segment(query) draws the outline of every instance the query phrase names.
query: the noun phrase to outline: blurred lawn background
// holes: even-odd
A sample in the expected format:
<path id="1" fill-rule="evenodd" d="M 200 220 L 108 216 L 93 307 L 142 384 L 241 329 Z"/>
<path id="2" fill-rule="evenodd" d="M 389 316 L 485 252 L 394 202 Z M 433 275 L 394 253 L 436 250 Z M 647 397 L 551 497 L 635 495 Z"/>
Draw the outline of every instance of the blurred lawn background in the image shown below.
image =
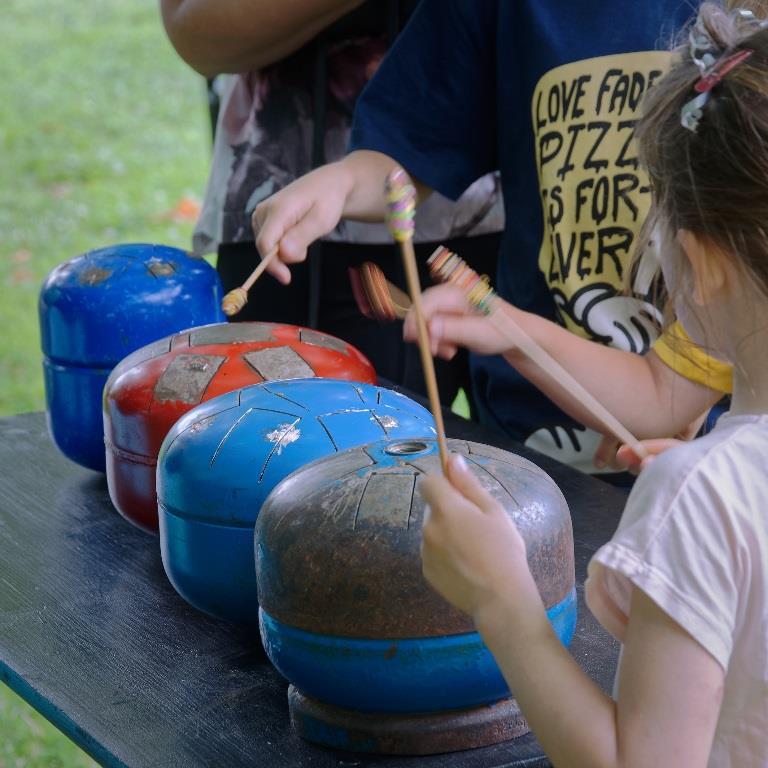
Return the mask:
<path id="1" fill-rule="evenodd" d="M 210 138 L 204 82 L 179 60 L 164 36 L 155 0 L 3 0 L 0 25 L 0 328 L 0 415 L 44 409 L 36 304 L 41 281 L 54 265 L 89 249 L 118 242 L 156 241 L 181 247 L 189 246 L 196 208 L 202 196 L 208 166 Z M 0 768 L 79 768 L 96 764 L 0 683 Z"/>
<path id="2" fill-rule="evenodd" d="M 41 281 L 56 264 L 90 249 L 119 242 L 157 242 L 188 248 L 194 221 L 204 188 L 210 153 L 210 131 L 204 82 L 178 59 L 164 35 L 155 0 L 2 0 L 0 33 L 0 325 L 0 416 L 44 409 L 36 301 Z M 91 768 L 96 764 L 0 682 L 0 768 Z M 462 392 L 454 408 L 464 415 L 468 410 Z"/>

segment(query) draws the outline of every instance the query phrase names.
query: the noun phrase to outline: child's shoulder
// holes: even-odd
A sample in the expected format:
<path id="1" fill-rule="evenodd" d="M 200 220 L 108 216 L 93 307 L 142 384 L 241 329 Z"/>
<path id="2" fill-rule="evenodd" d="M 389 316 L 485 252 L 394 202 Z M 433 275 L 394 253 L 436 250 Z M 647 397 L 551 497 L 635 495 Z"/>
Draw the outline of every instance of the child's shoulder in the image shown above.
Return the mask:
<path id="1" fill-rule="evenodd" d="M 754 509 L 755 502 L 762 501 L 761 508 L 768 502 L 768 474 L 765 470 L 768 453 L 768 415 L 735 415 L 726 414 L 720 420 L 713 431 L 703 437 L 682 444 L 658 456 L 639 477 L 627 508 L 657 506 L 672 507 L 684 504 L 710 507 L 713 500 L 722 500 L 719 510 Z"/>
<path id="2" fill-rule="evenodd" d="M 692 474 L 711 471 L 718 472 L 745 469 L 753 464 L 764 465 L 768 442 L 768 415 L 737 415 L 725 414 L 720 419 L 713 430 L 704 436 L 681 444 L 659 455 L 640 476 L 638 483 L 671 479 L 679 486 Z"/>

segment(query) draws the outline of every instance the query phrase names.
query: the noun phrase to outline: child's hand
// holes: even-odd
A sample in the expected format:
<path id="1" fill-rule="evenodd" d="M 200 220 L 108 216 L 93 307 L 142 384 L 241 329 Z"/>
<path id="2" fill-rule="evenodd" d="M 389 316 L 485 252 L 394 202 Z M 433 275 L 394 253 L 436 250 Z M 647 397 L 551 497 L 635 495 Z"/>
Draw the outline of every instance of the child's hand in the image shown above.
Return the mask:
<path id="1" fill-rule="evenodd" d="M 525 544 L 516 527 L 502 507 L 471 473 L 463 457 L 454 454 L 450 457 L 448 477 L 430 476 L 421 481 L 421 491 L 427 503 L 423 525 L 422 562 L 424 576 L 438 592 L 458 608 L 476 619 L 482 611 L 504 601 L 504 596 L 516 593 L 521 580 L 532 582 L 527 563 Z"/>
<path id="2" fill-rule="evenodd" d="M 464 293 L 456 286 L 445 284 L 427 289 L 422 296 L 422 307 L 432 346 L 432 354 L 447 359 L 453 358 L 459 347 L 465 347 L 479 354 L 496 354 L 506 352 L 510 347 L 510 343 L 494 326 L 485 315 L 479 313 L 471 307 Z M 406 318 L 403 331 L 405 340 L 416 341 L 418 337 L 414 311 L 410 310 Z"/>
<path id="3" fill-rule="evenodd" d="M 616 459 L 617 463 L 632 472 L 637 474 L 645 469 L 660 453 L 682 444 L 686 441 L 673 438 L 661 438 L 641 441 L 649 455 L 642 459 L 636 454 L 630 446 L 626 445 L 622 445 L 618 450 L 616 454 Z"/>
<path id="4" fill-rule="evenodd" d="M 335 228 L 343 214 L 351 182 L 341 163 L 334 163 L 319 168 L 300 178 L 256 206 L 252 218 L 252 224 L 259 253 L 264 257 L 279 244 L 278 258 L 272 260 L 266 269 L 282 284 L 289 284 L 291 277 L 288 265 L 305 261 L 309 245 Z"/>
<path id="5" fill-rule="evenodd" d="M 698 433 L 707 415 L 706 411 L 698 417 L 672 438 L 662 438 L 651 440 L 641 441 L 650 455 L 642 461 L 629 446 L 624 445 L 614 437 L 609 435 L 603 435 L 593 457 L 593 462 L 598 469 L 602 469 L 608 466 L 617 471 L 627 471 L 636 474 L 645 469 L 650 461 L 657 455 L 680 443 L 694 439 Z"/>

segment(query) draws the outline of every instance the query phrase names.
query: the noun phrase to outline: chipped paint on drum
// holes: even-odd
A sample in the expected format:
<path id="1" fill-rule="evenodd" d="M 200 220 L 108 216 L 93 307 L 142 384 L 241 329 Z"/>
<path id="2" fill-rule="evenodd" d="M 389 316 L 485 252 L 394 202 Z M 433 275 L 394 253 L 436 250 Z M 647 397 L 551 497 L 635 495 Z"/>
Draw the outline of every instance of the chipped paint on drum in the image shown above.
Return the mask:
<path id="1" fill-rule="evenodd" d="M 190 326 L 211 323 L 224 319 L 220 306 L 222 295 L 221 283 L 214 269 L 203 260 L 194 259 L 180 249 L 148 244 L 125 244 L 91 251 L 61 264 L 48 275 L 41 289 L 38 305 L 49 430 L 55 443 L 64 454 L 77 463 L 98 471 L 105 471 L 102 413 L 102 392 L 110 372 L 126 355 L 158 338 Z"/>
<path id="2" fill-rule="evenodd" d="M 316 378 L 254 385 L 208 400 L 183 416 L 167 434 L 158 458 L 157 481 L 161 552 L 167 575 L 180 594 L 197 608 L 219 617 L 254 624 L 258 622 L 256 580 L 254 566 L 253 530 L 261 505 L 278 482 L 310 461 L 383 437 L 426 438 L 435 436 L 432 415 L 421 405 L 392 391 L 367 384 Z"/>
<path id="3" fill-rule="evenodd" d="M 285 424 L 278 426 L 278 428 L 267 433 L 266 438 L 268 441 L 273 443 L 278 456 L 281 455 L 283 448 L 299 439 L 301 435 L 301 431 L 297 426 L 299 419 L 290 424 Z"/>

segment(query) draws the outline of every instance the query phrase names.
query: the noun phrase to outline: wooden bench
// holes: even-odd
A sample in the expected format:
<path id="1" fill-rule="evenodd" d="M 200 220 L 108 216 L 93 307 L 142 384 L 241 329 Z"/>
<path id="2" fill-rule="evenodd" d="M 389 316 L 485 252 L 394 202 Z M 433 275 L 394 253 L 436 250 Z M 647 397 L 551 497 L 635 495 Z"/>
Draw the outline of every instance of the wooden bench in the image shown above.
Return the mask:
<path id="1" fill-rule="evenodd" d="M 110 503 L 105 478 L 71 463 L 58 452 L 47 435 L 44 414 L 27 414 L 0 419 L 0 630 L 0 678 L 101 764 L 134 768 L 263 766 L 267 768 L 351 768 L 355 766 L 468 768 L 535 767 L 549 765 L 532 735 L 490 748 L 425 758 L 378 757 L 334 752 L 305 743 L 292 732 L 287 713 L 286 684 L 266 659 L 257 635 L 208 618 L 187 605 L 166 581 L 157 539 L 122 520 Z M 619 648 L 584 608 L 581 589 L 589 556 L 615 531 L 627 493 L 539 456 L 470 422 L 452 416 L 446 420 L 449 436 L 493 444 L 532 458 L 554 477 L 565 495 L 573 515 L 580 616 L 571 650 L 578 663 L 605 689 L 610 691 Z"/>

